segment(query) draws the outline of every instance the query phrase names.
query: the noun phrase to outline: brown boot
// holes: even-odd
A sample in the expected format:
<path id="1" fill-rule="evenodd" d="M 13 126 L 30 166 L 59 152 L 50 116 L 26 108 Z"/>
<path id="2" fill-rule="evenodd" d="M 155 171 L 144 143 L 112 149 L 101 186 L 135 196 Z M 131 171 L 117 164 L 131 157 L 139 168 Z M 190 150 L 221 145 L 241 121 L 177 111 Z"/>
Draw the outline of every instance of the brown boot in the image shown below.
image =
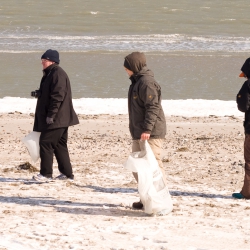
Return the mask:
<path id="1" fill-rule="evenodd" d="M 245 169 L 245 173 L 244 182 L 242 189 L 240 193 L 245 199 L 250 199 L 250 169 L 249 165 L 246 165 Z"/>

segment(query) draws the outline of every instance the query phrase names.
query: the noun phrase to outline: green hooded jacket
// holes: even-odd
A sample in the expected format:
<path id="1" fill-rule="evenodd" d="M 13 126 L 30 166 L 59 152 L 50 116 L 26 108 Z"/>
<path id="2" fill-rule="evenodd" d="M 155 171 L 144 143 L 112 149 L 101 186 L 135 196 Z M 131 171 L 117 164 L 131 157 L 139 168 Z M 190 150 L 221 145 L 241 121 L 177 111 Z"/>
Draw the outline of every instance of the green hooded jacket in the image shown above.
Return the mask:
<path id="1" fill-rule="evenodd" d="M 141 138 L 141 134 L 145 132 L 150 133 L 150 138 L 154 139 L 165 138 L 166 132 L 166 122 L 164 113 L 161 104 L 161 88 L 154 78 L 154 75 L 152 71 L 146 67 L 146 60 L 144 54 L 138 52 L 134 52 L 128 56 L 124 59 L 129 63 L 130 67 L 134 74 L 130 77 L 131 83 L 128 94 L 129 127 L 132 138 L 136 140 Z"/>

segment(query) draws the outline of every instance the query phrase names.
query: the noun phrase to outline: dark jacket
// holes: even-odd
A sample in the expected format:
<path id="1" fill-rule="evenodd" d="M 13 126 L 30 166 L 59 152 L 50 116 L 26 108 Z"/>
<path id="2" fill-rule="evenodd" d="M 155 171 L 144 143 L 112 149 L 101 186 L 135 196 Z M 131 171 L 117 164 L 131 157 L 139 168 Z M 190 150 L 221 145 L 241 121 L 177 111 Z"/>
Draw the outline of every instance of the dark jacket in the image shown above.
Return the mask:
<path id="1" fill-rule="evenodd" d="M 41 80 L 39 91 L 39 96 L 37 101 L 33 131 L 42 132 L 50 129 L 61 128 L 70 126 L 78 124 L 79 122 L 78 118 L 73 108 L 72 99 L 71 88 L 69 79 L 65 71 L 57 64 L 53 64 L 44 70 L 44 74 Z M 46 117 L 53 118 L 54 122 L 53 124 L 46 124 Z"/>
<path id="2" fill-rule="evenodd" d="M 245 112 L 245 120 L 243 124 L 244 124 L 245 135 L 246 134 L 250 134 L 250 111 L 246 111 L 248 112 Z"/>
<path id="3" fill-rule="evenodd" d="M 160 138 L 164 138 L 166 134 L 166 125 L 165 116 L 161 104 L 161 88 L 159 84 L 155 81 L 153 72 L 144 66 L 138 73 L 134 74 L 130 77 L 131 83 L 128 94 L 129 123 L 129 127 L 131 135 L 133 139 L 140 139 L 143 132 L 147 132 L 150 133 L 150 138 L 155 139 Z"/>
<path id="4" fill-rule="evenodd" d="M 249 90 L 250 82 L 250 58 L 246 59 L 246 60 L 241 68 L 241 71 L 244 73 L 248 80 L 244 82 L 238 94 L 237 93 L 237 98 L 236 100 L 238 105 L 238 109 L 243 112 L 245 111 L 245 119 L 243 124 L 244 126 L 245 134 L 250 134 L 250 109 L 249 111 L 250 103 L 250 88 Z"/>

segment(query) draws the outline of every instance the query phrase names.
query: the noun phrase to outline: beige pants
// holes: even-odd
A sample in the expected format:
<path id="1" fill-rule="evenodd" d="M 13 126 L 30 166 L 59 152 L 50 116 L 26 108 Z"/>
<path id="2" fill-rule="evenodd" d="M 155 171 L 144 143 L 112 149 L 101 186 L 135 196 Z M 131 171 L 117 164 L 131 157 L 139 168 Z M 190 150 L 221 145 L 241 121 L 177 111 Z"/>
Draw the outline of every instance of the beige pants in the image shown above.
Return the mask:
<path id="1" fill-rule="evenodd" d="M 166 177 L 161 158 L 161 153 L 162 149 L 163 139 L 149 139 L 148 142 L 155 156 L 161 170 L 163 174 L 163 178 L 166 185 Z M 136 152 L 141 151 L 140 144 L 139 145 L 139 140 L 133 140 L 132 147 L 132 152 Z M 137 173 L 132 172 L 134 173 L 133 174 L 137 182 L 138 182 L 138 177 Z"/>

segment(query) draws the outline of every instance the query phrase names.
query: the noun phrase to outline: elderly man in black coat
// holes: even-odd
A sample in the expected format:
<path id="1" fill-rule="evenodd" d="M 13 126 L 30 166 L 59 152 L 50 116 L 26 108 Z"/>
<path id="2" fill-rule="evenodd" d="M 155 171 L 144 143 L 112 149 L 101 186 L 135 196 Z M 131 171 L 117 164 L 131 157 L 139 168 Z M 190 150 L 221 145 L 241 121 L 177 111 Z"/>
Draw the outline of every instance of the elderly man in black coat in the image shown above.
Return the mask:
<path id="1" fill-rule="evenodd" d="M 59 65 L 59 53 L 55 50 L 48 49 L 41 57 L 43 69 L 43 77 L 42 77 L 39 90 L 31 93 L 31 95 L 37 97 L 37 101 L 33 131 L 41 132 L 39 146 L 40 144 L 40 155 L 41 161 L 40 170 L 40 174 L 33 176 L 33 179 L 40 182 L 44 182 L 51 181 L 53 177 L 53 156 L 54 154 L 58 163 L 58 168 L 61 174 L 54 179 L 69 179 L 73 180 L 74 177 L 67 147 L 68 131 L 68 127 L 80 123 L 73 107 L 72 100 L 71 88 L 69 79 L 66 73 Z"/>

